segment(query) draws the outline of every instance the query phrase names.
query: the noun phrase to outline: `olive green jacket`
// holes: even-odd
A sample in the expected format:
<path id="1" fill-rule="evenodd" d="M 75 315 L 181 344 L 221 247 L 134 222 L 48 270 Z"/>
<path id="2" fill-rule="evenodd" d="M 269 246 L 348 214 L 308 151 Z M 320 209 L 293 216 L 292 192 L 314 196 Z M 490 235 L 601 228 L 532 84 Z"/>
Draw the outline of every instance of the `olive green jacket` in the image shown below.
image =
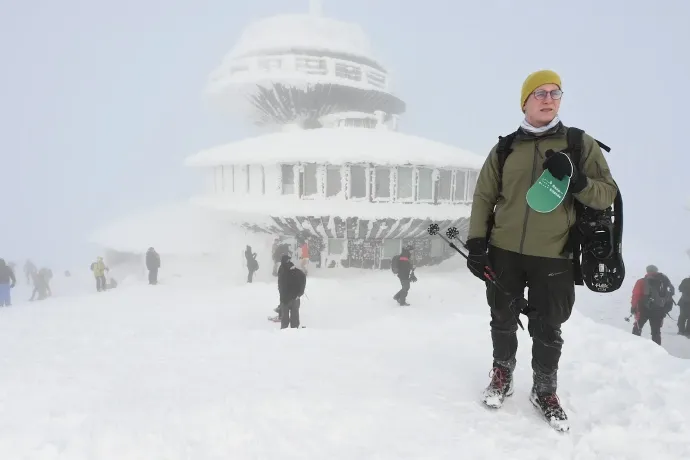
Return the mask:
<path id="1" fill-rule="evenodd" d="M 558 151 L 567 149 L 566 127 L 560 124 L 539 136 L 519 130 L 511 146 L 513 150 L 505 161 L 502 177 L 502 193 L 498 189 L 498 159 L 496 151 L 497 145 L 493 147 L 480 172 L 473 199 L 468 238 L 485 237 L 491 212 L 495 212 L 495 221 L 488 243 L 499 248 L 527 255 L 555 258 L 570 257 L 567 253 L 563 255 L 571 227 L 575 221 L 574 198 L 589 207 L 602 210 L 611 206 L 617 193 L 617 188 L 600 147 L 592 137 L 585 133 L 578 171 L 589 179 L 586 187 L 576 194 L 568 193 L 562 203 L 551 213 L 539 213 L 531 209 L 526 202 L 526 193 L 542 173 L 546 150 Z"/>

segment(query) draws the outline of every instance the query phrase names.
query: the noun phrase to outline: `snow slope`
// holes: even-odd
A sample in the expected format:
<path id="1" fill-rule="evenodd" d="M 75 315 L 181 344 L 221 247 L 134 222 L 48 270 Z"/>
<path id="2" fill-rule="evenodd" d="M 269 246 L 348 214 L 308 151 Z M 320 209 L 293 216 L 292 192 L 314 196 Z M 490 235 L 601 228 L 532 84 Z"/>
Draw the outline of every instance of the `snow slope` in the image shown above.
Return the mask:
<path id="1" fill-rule="evenodd" d="M 652 342 L 592 321 L 576 311 L 564 328 L 565 343 L 560 374 L 560 397 L 572 420 L 571 434 L 557 434 L 539 418 L 527 399 L 531 382 L 529 335 L 521 331 L 515 394 L 500 412 L 490 411 L 477 402 L 481 390 L 487 382 L 491 358 L 487 311 L 481 286 L 463 271 L 443 272 L 444 266 L 418 270 L 420 282 L 413 285 L 409 298 L 412 307 L 398 308 L 391 298 L 398 281 L 389 273 L 333 270 L 310 276 L 301 312 L 306 329 L 281 331 L 266 319 L 277 300 L 274 282 L 197 288 L 161 274 L 161 286 L 134 285 L 100 294 L 92 292 L 0 309 L 0 369 L 0 451 L 2 458 L 21 459 L 269 459 L 459 459 L 612 459 L 687 458 L 690 453 L 690 401 L 687 397 L 690 361 L 674 358 Z M 69 293 L 56 285 L 54 291 Z"/>

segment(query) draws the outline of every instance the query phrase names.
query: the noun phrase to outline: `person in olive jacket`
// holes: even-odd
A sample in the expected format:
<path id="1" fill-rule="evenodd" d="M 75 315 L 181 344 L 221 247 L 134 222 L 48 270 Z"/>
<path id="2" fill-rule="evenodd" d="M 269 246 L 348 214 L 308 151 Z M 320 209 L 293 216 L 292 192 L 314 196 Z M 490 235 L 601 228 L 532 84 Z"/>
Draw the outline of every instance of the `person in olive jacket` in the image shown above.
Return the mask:
<path id="1" fill-rule="evenodd" d="M 554 71 L 542 70 L 529 75 L 523 84 L 520 103 L 524 116 L 499 177 L 497 145 L 491 150 L 479 174 L 473 198 L 467 245 L 469 255 L 467 266 L 473 274 L 486 282 L 484 275 L 485 266 L 491 266 L 507 294 L 487 282 L 487 298 L 491 312 L 490 324 L 493 347 L 493 360 L 490 385 L 484 390 L 484 403 L 492 407 L 501 407 L 505 397 L 513 394 L 513 372 L 516 366 L 517 336 L 517 318 L 513 305 L 515 298 L 523 296 L 524 289 L 528 287 L 528 300 L 531 311 L 528 328 L 533 340 L 532 349 L 533 385 L 529 400 L 553 423 L 559 423 L 567 430 L 567 417 L 557 397 L 557 372 L 562 348 L 561 325 L 570 317 L 575 300 L 574 277 L 571 255 L 563 252 L 568 242 L 570 228 L 575 222 L 574 200 L 594 209 L 605 209 L 612 205 L 618 191 L 598 142 L 584 133 L 580 164 L 574 166 L 567 156 L 559 153 L 567 148 L 566 130 L 558 116 L 562 93 L 560 77 Z M 526 192 L 547 168 L 556 177 L 571 176 L 571 186 L 562 203 L 550 213 L 537 213 L 526 202 Z M 489 219 L 494 219 L 488 236 Z"/>

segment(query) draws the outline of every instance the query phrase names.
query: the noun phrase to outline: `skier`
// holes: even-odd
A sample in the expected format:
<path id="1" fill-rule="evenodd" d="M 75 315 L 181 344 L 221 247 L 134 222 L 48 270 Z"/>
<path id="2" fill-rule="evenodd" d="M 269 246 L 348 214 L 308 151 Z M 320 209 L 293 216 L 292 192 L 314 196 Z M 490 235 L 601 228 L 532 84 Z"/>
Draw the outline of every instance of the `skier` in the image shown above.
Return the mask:
<path id="1" fill-rule="evenodd" d="M 106 281 L 105 272 L 109 271 L 109 268 L 105 264 L 102 257 L 98 256 L 97 261 L 91 264 L 91 269 L 93 273 L 96 280 L 97 287 L 97 291 L 102 292 L 106 291 Z"/>
<path id="2" fill-rule="evenodd" d="M 146 265 L 149 272 L 148 279 L 150 285 L 156 285 L 158 281 L 158 271 L 160 267 L 160 257 L 153 247 L 149 247 L 147 251 L 146 256 Z"/>
<path id="3" fill-rule="evenodd" d="M 401 306 L 409 306 L 410 304 L 406 302 L 406 298 L 409 292 L 411 282 L 416 282 L 417 279 L 414 273 L 414 268 L 411 261 L 411 250 L 408 248 L 403 248 L 400 255 L 393 261 L 393 271 L 397 276 L 401 284 L 401 288 L 393 297 L 399 304 Z"/>
<path id="4" fill-rule="evenodd" d="M 480 172 L 474 194 L 466 249 L 469 254 L 467 266 L 472 273 L 487 284 L 487 299 L 491 312 L 491 335 L 493 346 L 493 363 L 490 382 L 483 392 L 483 402 L 489 407 L 500 408 L 505 398 L 513 393 L 513 374 L 516 364 L 518 314 L 514 305 L 524 303 L 523 292 L 528 286 L 529 312 L 528 330 L 533 340 L 532 353 L 533 383 L 529 399 L 556 430 L 568 431 L 567 416 L 557 396 L 557 372 L 562 348 L 561 325 L 570 317 L 575 299 L 573 262 L 566 248 L 570 248 L 569 233 L 576 217 L 574 200 L 595 209 L 605 209 L 613 204 L 618 190 L 598 143 L 584 133 L 579 164 L 573 165 L 566 155 L 553 153 L 567 149 L 567 128 L 560 120 L 558 114 L 563 92 L 560 76 L 549 70 L 541 70 L 528 75 L 522 86 L 520 105 L 524 118 L 513 140 L 510 153 L 499 171 L 498 143 L 491 151 Z M 526 203 L 526 193 L 545 169 L 557 177 L 571 175 L 570 188 L 563 202 L 550 213 L 536 213 Z M 496 273 L 502 289 L 487 281 L 485 274 L 489 267 Z"/>
<path id="5" fill-rule="evenodd" d="M 292 328 L 299 328 L 300 324 L 299 313 L 301 295 L 303 295 L 306 283 L 306 275 L 291 262 L 289 256 L 283 255 L 281 259 L 281 265 L 278 271 L 278 286 L 280 298 L 280 309 L 281 329 L 286 329 L 288 325 Z"/>
<path id="6" fill-rule="evenodd" d="M 16 285 L 16 279 L 14 273 L 10 267 L 6 264 L 5 260 L 0 258 L 0 307 L 5 306 L 11 306 L 11 289 Z"/>
<path id="7" fill-rule="evenodd" d="M 251 245 L 247 245 L 244 253 L 246 261 L 248 271 L 248 275 L 247 282 L 252 284 L 253 279 L 253 275 L 255 271 L 257 271 L 259 267 L 256 258 L 258 253 L 252 253 Z"/>
<path id="8" fill-rule="evenodd" d="M 663 324 L 664 317 L 671 311 L 673 304 L 673 299 L 672 297 L 675 293 L 675 289 L 666 275 L 660 273 L 655 265 L 650 265 L 646 267 L 646 275 L 637 281 L 633 289 L 631 301 L 631 313 L 635 315 L 635 321 L 632 332 L 635 335 L 640 336 L 645 323 L 649 320 L 651 330 L 652 340 L 659 345 L 661 345 L 661 328 Z"/>
<path id="9" fill-rule="evenodd" d="M 690 278 L 684 278 L 678 289 L 681 294 L 681 298 L 678 302 L 679 310 L 680 310 L 677 323 L 678 327 L 678 334 L 686 336 L 690 338 Z"/>

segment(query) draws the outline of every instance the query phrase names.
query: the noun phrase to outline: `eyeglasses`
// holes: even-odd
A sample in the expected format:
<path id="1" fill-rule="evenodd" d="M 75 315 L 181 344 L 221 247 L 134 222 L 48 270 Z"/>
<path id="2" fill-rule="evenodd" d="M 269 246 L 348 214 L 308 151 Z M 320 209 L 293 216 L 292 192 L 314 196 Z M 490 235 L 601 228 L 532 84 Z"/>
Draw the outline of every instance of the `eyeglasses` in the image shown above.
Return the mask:
<path id="1" fill-rule="evenodd" d="M 563 91 L 559 89 L 555 89 L 550 91 L 547 91 L 543 89 L 540 89 L 533 92 L 534 96 L 537 100 L 541 100 L 545 99 L 547 94 L 549 94 L 552 100 L 560 100 L 563 94 Z"/>

